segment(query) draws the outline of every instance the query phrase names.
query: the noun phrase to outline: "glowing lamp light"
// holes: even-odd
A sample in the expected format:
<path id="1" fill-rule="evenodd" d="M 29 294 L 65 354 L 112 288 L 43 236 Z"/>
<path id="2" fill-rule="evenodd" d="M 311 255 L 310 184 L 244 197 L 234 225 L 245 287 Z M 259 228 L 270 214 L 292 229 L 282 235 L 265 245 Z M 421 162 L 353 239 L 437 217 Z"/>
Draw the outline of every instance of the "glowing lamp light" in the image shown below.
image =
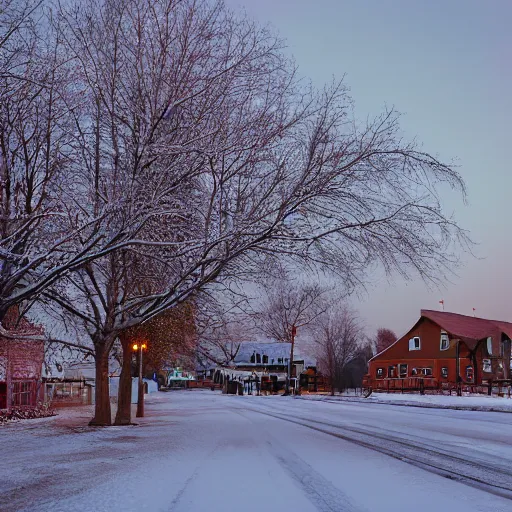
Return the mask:
<path id="1" fill-rule="evenodd" d="M 133 351 L 136 351 L 140 349 L 145 350 L 147 349 L 147 344 L 145 343 L 143 343 L 140 345 L 136 343 L 135 342 L 132 346 Z"/>
<path id="2" fill-rule="evenodd" d="M 134 351 L 138 350 L 138 345 L 136 344 L 135 343 L 132 347 Z"/>

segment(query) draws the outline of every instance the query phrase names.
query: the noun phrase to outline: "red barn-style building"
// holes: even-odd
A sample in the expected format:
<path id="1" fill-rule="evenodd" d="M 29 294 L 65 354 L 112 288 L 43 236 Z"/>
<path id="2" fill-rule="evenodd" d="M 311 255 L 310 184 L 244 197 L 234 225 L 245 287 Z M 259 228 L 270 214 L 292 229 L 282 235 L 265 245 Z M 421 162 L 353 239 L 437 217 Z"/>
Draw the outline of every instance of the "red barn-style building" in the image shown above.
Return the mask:
<path id="1" fill-rule="evenodd" d="M 369 360 L 368 374 L 365 378 L 365 385 L 375 390 L 392 390 L 439 389 L 455 387 L 457 383 L 475 387 L 511 379 L 511 351 L 512 323 L 478 318 L 447 312 L 422 310 L 420 318 L 408 332 L 389 347 Z"/>
<path id="2" fill-rule="evenodd" d="M 41 381 L 41 375 L 44 353 L 43 328 L 35 326 L 23 318 L 19 319 L 17 308 L 12 308 L 4 318 L 3 327 L 8 333 L 9 337 L 0 335 L 0 410 L 8 410 L 20 407 L 33 407 L 42 396 Z"/>

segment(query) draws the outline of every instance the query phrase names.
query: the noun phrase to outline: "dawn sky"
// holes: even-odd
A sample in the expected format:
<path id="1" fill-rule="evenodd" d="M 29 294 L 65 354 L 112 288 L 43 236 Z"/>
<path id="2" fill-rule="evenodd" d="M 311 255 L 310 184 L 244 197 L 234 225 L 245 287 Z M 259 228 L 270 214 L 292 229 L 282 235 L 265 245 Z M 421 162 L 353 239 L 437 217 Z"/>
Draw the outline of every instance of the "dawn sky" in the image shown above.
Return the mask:
<path id="1" fill-rule="evenodd" d="M 421 309 L 439 309 L 439 299 L 444 298 L 445 310 L 471 315 L 474 306 L 478 316 L 512 321 L 512 277 L 509 261 L 512 255 L 512 241 L 509 227 L 512 180 L 509 151 L 512 113 L 512 70 L 511 61 L 512 39 L 512 0 L 432 0 L 428 1 L 390 0 L 344 1 L 340 0 L 225 0 L 228 6 L 245 9 L 250 16 L 263 23 L 270 23 L 286 40 L 303 76 L 310 77 L 318 86 L 344 74 L 354 100 L 358 119 L 378 114 L 387 103 L 403 113 L 401 125 L 405 136 L 422 142 L 425 150 L 448 162 L 455 157 L 468 188 L 468 205 L 450 196 L 444 196 L 446 208 L 470 234 L 476 244 L 474 251 L 478 258 L 464 256 L 465 264 L 442 290 L 430 289 L 419 279 L 407 283 L 397 278 L 393 282 L 379 281 L 361 297 L 353 301 L 370 332 L 380 326 L 392 328 L 400 335 L 415 322 Z"/>

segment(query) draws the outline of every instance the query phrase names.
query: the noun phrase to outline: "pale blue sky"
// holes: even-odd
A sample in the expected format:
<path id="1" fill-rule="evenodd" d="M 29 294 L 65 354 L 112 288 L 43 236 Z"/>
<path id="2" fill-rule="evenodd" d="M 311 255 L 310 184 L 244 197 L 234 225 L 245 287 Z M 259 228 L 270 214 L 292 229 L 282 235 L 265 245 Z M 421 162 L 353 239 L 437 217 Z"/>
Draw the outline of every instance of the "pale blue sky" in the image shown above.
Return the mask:
<path id="1" fill-rule="evenodd" d="M 274 26 L 286 40 L 303 76 L 309 76 L 319 87 L 333 76 L 341 77 L 345 72 L 358 117 L 379 113 L 384 104 L 393 105 L 404 114 L 401 125 L 407 137 L 416 137 L 424 143 L 424 149 L 446 160 L 457 158 L 468 187 L 469 205 L 465 207 L 447 196 L 448 207 L 479 244 L 474 250 L 482 259 L 466 258 L 466 264 L 444 291 L 429 290 L 421 281 L 382 283 L 369 290 L 368 295 L 353 301 L 370 330 L 380 326 L 392 328 L 399 334 L 415 323 L 421 309 L 439 309 L 439 298 L 444 298 L 446 311 L 471 314 L 474 306 L 480 316 L 512 321 L 512 241 L 510 233 L 512 178 L 510 163 L 512 104 L 512 0 L 316 0 L 225 0 L 230 7 L 243 7 L 251 17 Z"/>

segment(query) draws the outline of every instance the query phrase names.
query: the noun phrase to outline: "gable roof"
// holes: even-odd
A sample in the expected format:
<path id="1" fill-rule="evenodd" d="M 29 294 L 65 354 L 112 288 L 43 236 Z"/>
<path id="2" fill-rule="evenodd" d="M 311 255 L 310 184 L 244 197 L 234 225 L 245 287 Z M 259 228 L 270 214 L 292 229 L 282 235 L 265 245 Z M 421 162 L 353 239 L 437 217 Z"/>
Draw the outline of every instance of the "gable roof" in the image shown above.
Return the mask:
<path id="1" fill-rule="evenodd" d="M 448 312 L 435 311 L 431 310 L 421 310 L 421 317 L 431 320 L 454 337 L 463 340 L 468 346 L 472 350 L 480 340 L 489 337 L 493 337 L 493 345 L 500 342 L 502 333 L 512 339 L 512 323 L 508 322 L 480 318 Z"/>
<path id="2" fill-rule="evenodd" d="M 234 360 L 235 364 L 246 364 L 250 363 L 251 356 L 255 353 L 268 356 L 269 360 L 274 359 L 276 363 L 278 358 L 289 358 L 290 356 L 291 344 L 286 342 L 241 342 L 239 350 Z M 294 351 L 294 361 L 305 359 L 305 363 L 310 365 L 314 364 L 311 358 L 306 354 L 295 344 Z"/>

